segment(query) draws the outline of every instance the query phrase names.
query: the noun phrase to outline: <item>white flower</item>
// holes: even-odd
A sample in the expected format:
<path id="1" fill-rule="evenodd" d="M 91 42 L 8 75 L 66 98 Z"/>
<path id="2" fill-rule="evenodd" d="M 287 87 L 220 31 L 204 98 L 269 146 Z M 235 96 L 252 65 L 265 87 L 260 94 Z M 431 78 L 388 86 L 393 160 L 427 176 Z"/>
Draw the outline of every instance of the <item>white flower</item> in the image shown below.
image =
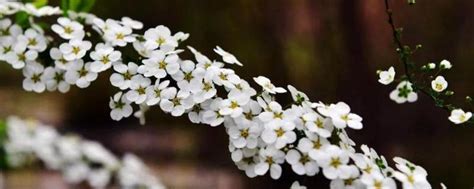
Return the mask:
<path id="1" fill-rule="evenodd" d="M 82 60 L 78 60 L 68 69 L 65 75 L 66 80 L 68 83 L 77 85 L 80 88 L 86 88 L 91 84 L 89 83 L 97 79 L 97 73 L 90 71 L 91 63 L 88 63 L 84 64 Z"/>
<path id="2" fill-rule="evenodd" d="M 243 114 L 242 113 L 243 111 L 242 106 L 246 105 L 249 102 L 250 98 L 241 98 L 241 96 L 239 96 L 235 95 L 237 96 L 232 96 L 232 98 L 226 99 L 221 102 L 221 107 L 220 114 L 225 115 L 229 115 L 234 118 L 238 117 Z"/>
<path id="3" fill-rule="evenodd" d="M 331 123 L 331 119 L 327 118 L 324 118 L 315 112 L 311 112 L 303 115 L 303 120 L 304 118 L 306 128 L 310 131 L 318 134 L 322 137 L 327 138 L 332 135 L 331 134 L 333 130 L 333 127 Z"/>
<path id="4" fill-rule="evenodd" d="M 69 39 L 67 40 L 74 39 L 83 39 L 85 33 L 83 29 L 84 27 L 83 25 L 75 21 L 71 21 L 69 18 L 63 17 L 57 18 L 57 22 L 60 24 L 55 24 L 51 26 L 51 29 L 64 39 Z"/>
<path id="5" fill-rule="evenodd" d="M 258 154 L 259 150 L 258 148 L 250 149 L 249 148 L 237 149 L 231 145 L 233 144 L 231 142 L 229 145 L 229 149 L 232 153 L 231 158 L 232 156 L 232 159 L 240 170 L 244 170 L 246 174 L 249 178 L 253 178 L 257 176 L 255 172 L 255 165 L 260 161 L 259 156 Z"/>
<path id="6" fill-rule="evenodd" d="M 208 80 L 212 80 L 215 76 L 219 74 L 219 70 L 225 65 L 223 63 L 215 61 L 211 61 L 210 59 L 193 48 L 189 46 L 188 47 L 194 55 L 197 62 L 197 63 L 196 67 L 205 69 L 206 70 L 205 79 Z"/>
<path id="7" fill-rule="evenodd" d="M 395 71 L 393 67 L 391 67 L 386 71 L 380 71 L 379 74 L 379 83 L 386 85 L 387 85 L 393 82 L 395 78 Z"/>
<path id="8" fill-rule="evenodd" d="M 450 121 L 456 124 L 460 124 L 464 123 L 468 121 L 472 118 L 472 113 L 470 112 L 465 112 L 461 109 L 453 109 L 449 118 Z"/>
<path id="9" fill-rule="evenodd" d="M 129 27 L 120 25 L 119 23 L 113 23 L 109 25 L 108 29 L 105 33 L 104 38 L 113 46 L 118 46 L 123 47 L 127 45 L 127 43 L 131 43 L 135 41 L 136 40 L 134 36 L 132 36 L 132 29 Z"/>
<path id="10" fill-rule="evenodd" d="M 288 144 L 290 144 L 296 141 L 296 134 L 293 130 L 295 129 L 295 124 L 292 122 L 282 120 L 284 121 L 274 121 L 269 123 L 265 125 L 265 129 L 262 134 L 262 139 L 265 143 L 270 144 L 274 144 L 276 148 L 280 149 L 284 147 Z"/>
<path id="11" fill-rule="evenodd" d="M 331 104 L 329 107 L 329 115 L 327 116 L 330 116 L 335 127 L 340 128 L 344 128 L 347 126 L 354 129 L 362 129 L 363 126 L 361 122 L 362 118 L 356 114 L 352 113 L 350 113 L 350 108 L 347 104 L 343 102 L 340 102 L 336 104 Z"/>
<path id="12" fill-rule="evenodd" d="M 25 35 L 19 35 L 17 38 L 17 44 L 22 46 L 26 46 L 28 49 L 35 50 L 40 52 L 44 51 L 47 47 L 47 42 L 45 36 L 42 34 L 33 29 L 27 29 L 24 34 Z"/>
<path id="13" fill-rule="evenodd" d="M 7 54 L 12 51 L 15 43 L 15 39 L 11 37 L 6 37 L 2 38 L 0 35 L 0 60 L 6 61 L 6 54 Z"/>
<path id="14" fill-rule="evenodd" d="M 294 87 L 290 85 L 287 86 L 289 90 L 293 100 L 294 101 L 296 105 L 303 105 L 308 106 L 313 108 L 316 107 L 316 104 L 309 101 L 309 97 L 304 93 L 300 91 L 299 91 Z"/>
<path id="15" fill-rule="evenodd" d="M 61 14 L 62 12 L 60 8 L 58 7 L 47 6 L 43 6 L 39 8 L 37 8 L 34 4 L 28 3 L 29 4 L 25 4 L 24 11 L 32 15 L 34 15 L 38 17 L 54 15 Z"/>
<path id="16" fill-rule="evenodd" d="M 280 87 L 275 87 L 268 78 L 267 78 L 263 76 L 258 76 L 260 77 L 253 78 L 256 83 L 260 85 L 263 89 L 265 91 L 272 94 L 280 93 L 284 93 L 287 91 L 284 88 Z"/>
<path id="17" fill-rule="evenodd" d="M 431 83 L 432 89 L 437 92 L 441 92 L 445 90 L 448 86 L 448 83 L 443 76 L 437 76 Z"/>
<path id="18" fill-rule="evenodd" d="M 360 174 L 360 173 L 356 166 L 350 165 L 348 170 L 347 171 L 350 176 L 348 178 L 344 179 L 335 179 L 331 181 L 330 186 L 331 189 L 364 189 L 366 188 L 359 178 Z"/>
<path id="19" fill-rule="evenodd" d="M 188 113 L 188 117 L 191 122 L 196 124 L 203 123 L 204 121 L 203 119 L 205 111 L 208 110 L 212 101 L 213 100 L 207 100 L 203 102 L 195 104 L 189 111 Z"/>
<path id="20" fill-rule="evenodd" d="M 312 159 L 311 159 L 307 153 L 301 153 L 298 151 L 293 149 L 288 151 L 286 157 L 286 161 L 292 166 L 292 170 L 299 175 L 305 175 L 312 176 L 317 175 L 315 174 L 319 172 L 319 167 L 317 163 Z"/>
<path id="21" fill-rule="evenodd" d="M 172 96 L 173 91 L 176 91 L 176 88 L 172 87 L 168 87 L 170 83 L 169 79 L 161 82 L 158 80 L 156 80 L 155 84 L 146 88 L 147 99 L 146 103 L 148 106 L 152 106 L 157 104 L 160 102 L 163 97 L 167 97 Z"/>
<path id="22" fill-rule="evenodd" d="M 258 138 L 260 134 L 261 130 L 258 124 L 254 123 L 249 123 L 247 124 L 239 124 L 234 127 L 230 127 L 227 132 L 228 132 L 230 140 L 235 147 L 238 148 L 248 147 L 249 148 L 254 148 L 257 146 L 258 142 Z"/>
<path id="23" fill-rule="evenodd" d="M 145 32 L 144 37 L 146 41 L 145 43 L 145 47 L 149 49 L 155 49 L 159 48 L 167 52 L 171 51 L 176 47 L 178 46 L 178 42 L 171 35 L 171 31 L 165 26 L 161 25 L 154 28 L 150 29 Z"/>
<path id="24" fill-rule="evenodd" d="M 132 114 L 133 110 L 132 106 L 130 105 L 131 103 L 125 96 L 121 91 L 113 96 L 114 97 L 110 99 L 109 106 L 112 110 L 111 109 L 110 115 L 112 119 L 117 121 L 120 120 L 125 117 L 129 117 Z"/>
<path id="25" fill-rule="evenodd" d="M 297 181 L 294 181 L 291 186 L 290 189 L 307 189 L 307 187 L 302 185 L 299 185 L 301 184 Z"/>
<path id="26" fill-rule="evenodd" d="M 64 174 L 65 180 L 70 183 L 79 183 L 86 179 L 88 175 L 90 170 L 88 166 L 84 163 L 80 162 L 81 163 L 75 163 L 66 167 L 64 171 L 63 170 Z"/>
<path id="27" fill-rule="evenodd" d="M 205 111 L 203 115 L 203 122 L 213 127 L 217 126 L 223 123 L 224 121 L 224 116 L 219 113 L 220 108 L 222 100 L 221 98 L 215 98 L 217 99 L 213 99 L 210 105 L 209 110 Z"/>
<path id="28" fill-rule="evenodd" d="M 381 174 L 379 172 L 375 172 L 371 174 L 363 174 L 361 177 L 361 182 L 366 185 L 367 189 L 396 189 L 396 185 L 395 181 L 391 178 L 385 177 Z"/>
<path id="29" fill-rule="evenodd" d="M 442 183 L 440 183 L 441 188 L 443 189 L 447 189 L 446 185 Z"/>
<path id="30" fill-rule="evenodd" d="M 222 56 L 224 62 L 231 64 L 236 64 L 240 66 L 243 66 L 241 62 L 239 62 L 235 56 L 227 52 L 220 47 L 218 46 L 216 46 L 216 48 L 214 50 L 216 53 Z"/>
<path id="31" fill-rule="evenodd" d="M 132 102 L 135 102 L 136 104 L 140 104 L 146 101 L 147 97 L 146 90 L 151 84 L 151 80 L 148 78 L 144 77 L 141 75 L 135 75 L 131 80 L 130 88 L 131 90 L 126 93 L 127 99 Z"/>
<path id="32" fill-rule="evenodd" d="M 180 91 L 178 93 L 176 90 L 172 90 L 165 98 L 165 96 L 161 99 L 160 106 L 161 109 L 166 112 L 170 112 L 173 116 L 177 117 L 182 115 L 186 112 L 185 111 L 193 107 L 194 103 L 191 96 L 190 97 L 189 93 L 184 93 Z"/>
<path id="33" fill-rule="evenodd" d="M 195 103 L 201 103 L 216 96 L 217 92 L 217 90 L 212 82 L 213 81 L 206 81 L 205 79 L 201 79 L 201 81 L 197 81 L 193 83 L 190 87 L 191 92 L 193 95 L 193 99 Z"/>
<path id="34" fill-rule="evenodd" d="M 269 146 L 264 149 L 261 149 L 259 153 L 260 161 L 255 167 L 255 173 L 258 175 L 263 175 L 269 171 L 270 171 L 271 178 L 276 179 L 280 178 L 282 171 L 282 167 L 279 165 L 284 163 L 285 153 L 282 151 L 275 148 L 271 146 Z"/>
<path id="35" fill-rule="evenodd" d="M 403 81 L 401 82 L 400 82 L 396 89 L 390 93 L 390 99 L 391 99 L 397 103 L 400 104 L 407 102 L 415 102 L 418 98 L 418 94 L 413 91 L 412 84 L 408 81 Z"/>
<path id="36" fill-rule="evenodd" d="M 85 56 L 87 51 L 91 49 L 92 45 L 91 42 L 87 41 L 83 41 L 80 39 L 73 39 L 68 42 L 69 43 L 64 43 L 59 46 L 59 48 L 64 57 L 65 60 L 69 61 L 78 60 Z"/>
<path id="37" fill-rule="evenodd" d="M 319 137 L 319 136 L 315 134 L 307 133 L 307 137 L 301 138 L 298 143 L 298 150 L 304 153 L 307 153 L 312 159 L 317 160 L 318 156 L 319 158 L 322 153 L 325 153 L 325 149 L 331 145 L 327 139 Z"/>
<path id="38" fill-rule="evenodd" d="M 70 87 L 70 84 L 65 81 L 65 72 L 67 71 L 53 67 L 47 67 L 44 72 L 44 76 L 46 81 L 46 86 L 49 91 L 59 90 L 61 93 L 65 93 L 69 91 Z"/>
<path id="39" fill-rule="evenodd" d="M 119 51 L 115 51 L 114 48 L 108 45 L 101 43 L 100 43 L 96 45 L 95 50 L 90 53 L 90 57 L 94 60 L 95 60 L 91 65 L 91 70 L 94 72 L 101 72 L 106 70 L 110 68 L 114 62 L 120 61 L 121 57 L 121 52 Z"/>
<path id="40" fill-rule="evenodd" d="M 427 68 L 432 70 L 436 68 L 436 64 L 434 63 L 428 63 L 427 66 Z"/>
<path id="41" fill-rule="evenodd" d="M 138 118 L 139 120 L 140 125 L 145 125 L 146 121 L 146 113 L 149 109 L 149 106 L 144 103 L 140 104 L 139 105 L 139 110 L 134 113 L 134 117 Z"/>
<path id="42" fill-rule="evenodd" d="M 323 173 L 325 177 L 332 180 L 338 178 L 342 179 L 346 179 L 350 177 L 351 169 L 347 164 L 349 161 L 349 157 L 347 153 L 345 151 L 334 145 L 332 145 L 326 148 L 325 147 L 324 153 L 319 153 L 317 157 L 316 158 L 317 162 L 323 169 Z"/>
<path id="43" fill-rule="evenodd" d="M 242 101 L 249 101 L 251 98 L 252 97 L 256 95 L 256 91 L 249 85 L 247 81 L 243 80 L 241 80 L 240 83 L 235 85 L 235 87 L 230 90 L 228 94 L 228 98 L 231 99 L 239 99 Z"/>
<path id="44" fill-rule="evenodd" d="M 280 121 L 285 119 L 290 120 L 292 120 L 292 117 L 289 110 L 283 110 L 281 106 L 278 102 L 274 101 L 272 101 L 265 106 L 262 106 L 262 103 L 261 105 L 259 100 L 259 104 L 263 107 L 265 111 L 263 112 L 258 116 L 261 121 L 265 123 L 269 123 L 275 121 Z"/>
<path id="45" fill-rule="evenodd" d="M 34 62 L 27 64 L 25 68 L 23 70 L 23 76 L 24 74 L 25 78 L 23 81 L 23 88 L 27 91 L 33 91 L 39 93 L 44 92 L 46 88 L 46 80 L 44 74 L 43 75 L 44 68 L 41 64 Z"/>
<path id="46" fill-rule="evenodd" d="M 8 52 L 5 56 L 5 61 L 12 65 L 13 69 L 20 69 L 24 67 L 25 67 L 26 62 L 35 60 L 38 56 L 38 55 L 37 51 L 33 50 L 28 50 L 27 51 L 26 46 L 18 45 L 13 48 L 13 51 Z"/>
<path id="47" fill-rule="evenodd" d="M 431 189 L 431 187 L 426 178 L 427 174 L 426 170 L 419 166 L 413 164 L 404 159 L 397 157 L 393 159 L 397 163 L 396 166 L 399 171 L 395 171 L 393 174 L 395 178 L 401 182 L 402 182 L 403 186 L 403 188 L 408 189 Z"/>
<path id="48" fill-rule="evenodd" d="M 122 17 L 121 22 L 123 25 L 129 27 L 133 29 L 142 29 L 143 27 L 143 23 L 140 22 L 132 19 L 128 17 Z"/>
<path id="49" fill-rule="evenodd" d="M 219 69 L 215 75 L 214 76 L 213 81 L 216 85 L 221 86 L 223 85 L 224 86 L 231 89 L 235 87 L 235 85 L 239 84 L 241 81 L 240 77 L 239 76 L 235 74 L 234 70 L 228 69 Z"/>
<path id="50" fill-rule="evenodd" d="M 195 65 L 192 61 L 186 60 L 182 61 L 180 67 L 180 71 L 176 72 L 172 77 L 177 83 L 178 86 L 180 90 L 188 91 L 189 92 L 193 89 L 194 89 L 200 85 L 205 73 L 205 70 L 201 68 L 196 68 Z"/>
<path id="51" fill-rule="evenodd" d="M 176 74 L 179 70 L 180 66 L 178 62 L 179 58 L 176 54 L 172 54 L 167 56 L 166 55 L 163 51 L 157 50 L 159 51 L 153 51 L 150 58 L 148 59 L 143 60 L 143 65 L 139 66 L 138 71 L 138 72 L 142 74 L 146 77 L 151 77 L 153 76 L 159 79 L 166 77 L 168 74 L 171 75 Z"/>
<path id="52" fill-rule="evenodd" d="M 61 69 L 66 70 L 68 69 L 70 65 L 74 63 L 74 61 L 69 61 L 65 59 L 63 53 L 57 48 L 51 48 L 50 53 L 51 58 L 56 61 L 55 62 L 56 67 Z"/>
<path id="53" fill-rule="evenodd" d="M 118 62 L 113 65 L 113 69 L 118 73 L 113 73 L 110 77 L 110 81 L 112 85 L 119 88 L 123 90 L 130 88 L 132 78 L 137 74 L 138 66 L 138 65 L 132 62 L 130 62 L 126 65 L 120 62 Z"/>
<path id="54" fill-rule="evenodd" d="M 376 171 L 378 174 L 378 167 L 374 162 L 374 161 L 369 158 L 370 156 L 368 158 L 368 154 L 364 154 L 357 153 L 350 155 L 351 158 L 357 167 L 365 174 L 374 174 Z"/>
<path id="55" fill-rule="evenodd" d="M 440 68 L 443 69 L 451 69 L 452 68 L 452 64 L 447 60 L 442 60 L 440 63 Z"/>

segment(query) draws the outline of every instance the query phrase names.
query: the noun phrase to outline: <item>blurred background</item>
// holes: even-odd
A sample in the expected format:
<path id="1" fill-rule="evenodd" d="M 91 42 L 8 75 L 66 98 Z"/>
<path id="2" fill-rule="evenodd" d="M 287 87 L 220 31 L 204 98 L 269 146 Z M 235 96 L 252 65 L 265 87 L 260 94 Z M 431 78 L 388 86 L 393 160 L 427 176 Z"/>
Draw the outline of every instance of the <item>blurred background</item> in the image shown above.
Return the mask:
<path id="1" fill-rule="evenodd" d="M 386 87 L 377 83 L 376 69 L 385 69 L 392 65 L 400 70 L 382 0 L 349 1 L 345 0 L 113 0 L 98 0 L 92 12 L 103 18 L 119 18 L 126 16 L 145 22 L 145 28 L 166 25 L 174 32 L 183 31 L 192 34 L 184 45 L 191 45 L 213 58 L 212 50 L 217 44 L 235 54 L 245 66 L 236 70 L 239 75 L 248 80 L 255 76 L 266 75 L 278 86 L 290 84 L 307 93 L 313 101 L 333 102 L 345 101 L 352 107 L 353 111 L 364 118 L 364 129 L 360 131 L 350 131 L 350 136 L 359 144 L 368 144 L 389 159 L 395 156 L 404 157 L 424 167 L 429 173 L 429 181 L 438 189 L 437 183 L 444 182 L 449 188 L 471 188 L 474 184 L 474 126 L 454 126 L 448 121 L 446 112 L 435 107 L 430 99 L 423 95 L 415 104 L 397 105 L 388 98 L 389 93 L 395 86 Z M 103 74 L 89 88 L 82 90 L 74 88 L 67 94 L 53 93 L 37 94 L 24 92 L 21 86 L 23 75 L 6 64 L 0 64 L 0 118 L 12 115 L 39 119 L 44 122 L 55 125 L 63 132 L 76 132 L 88 139 L 99 141 L 115 153 L 132 152 L 144 159 L 169 188 L 210 188 L 229 189 L 252 188 L 288 188 L 295 179 L 311 188 L 328 188 L 328 182 L 320 176 L 303 178 L 295 176 L 287 166 L 281 179 L 276 181 L 268 177 L 247 178 L 244 173 L 236 168 L 227 149 L 228 139 L 223 127 L 213 128 L 202 125 L 194 125 L 185 119 L 177 119 L 163 113 L 156 108 L 147 114 L 147 124 L 141 127 L 134 117 L 117 123 L 109 118 L 108 100 L 115 90 L 109 83 L 109 74 Z M 404 27 L 404 41 L 412 45 L 422 44 L 423 48 L 415 57 L 419 65 L 448 59 L 455 65 L 451 73 L 446 74 L 450 88 L 456 92 L 453 102 L 462 103 L 465 96 L 474 93 L 474 63 L 474 36 L 474 1 L 457 0 L 445 1 L 418 1 L 414 7 L 408 6 L 405 0 L 392 0 L 397 25 Z M 62 183 L 59 174 L 46 171 L 19 170 L 5 175 L 6 188 L 75 188 Z"/>

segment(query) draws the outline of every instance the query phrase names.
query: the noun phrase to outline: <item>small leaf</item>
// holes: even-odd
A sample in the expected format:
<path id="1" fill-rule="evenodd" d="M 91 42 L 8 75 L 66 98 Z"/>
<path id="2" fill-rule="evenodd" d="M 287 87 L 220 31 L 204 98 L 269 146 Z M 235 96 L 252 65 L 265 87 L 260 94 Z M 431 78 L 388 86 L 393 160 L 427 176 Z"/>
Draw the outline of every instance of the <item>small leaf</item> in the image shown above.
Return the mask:
<path id="1" fill-rule="evenodd" d="M 22 28 L 26 28 L 29 27 L 30 23 L 29 25 L 29 20 L 28 20 L 30 15 L 27 13 L 23 11 L 19 11 L 21 12 L 16 13 L 15 18 L 15 23 L 22 27 Z"/>
<path id="2" fill-rule="evenodd" d="M 33 3 L 34 6 L 38 8 L 42 7 L 48 4 L 48 0 L 35 0 Z"/>
<path id="3" fill-rule="evenodd" d="M 78 12 L 89 12 L 93 7 L 96 1 L 94 0 L 82 0 L 80 6 L 78 10 Z"/>
<path id="4" fill-rule="evenodd" d="M 61 2 L 60 7 L 63 12 L 64 15 L 68 15 L 67 14 L 69 7 L 69 0 L 61 0 Z"/>

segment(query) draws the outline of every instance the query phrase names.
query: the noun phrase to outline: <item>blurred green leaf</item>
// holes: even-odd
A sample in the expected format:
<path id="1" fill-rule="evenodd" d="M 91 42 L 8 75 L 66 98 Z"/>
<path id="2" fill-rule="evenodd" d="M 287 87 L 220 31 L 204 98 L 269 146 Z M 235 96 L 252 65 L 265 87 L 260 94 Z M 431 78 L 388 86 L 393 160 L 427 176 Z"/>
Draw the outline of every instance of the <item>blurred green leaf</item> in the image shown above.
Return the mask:
<path id="1" fill-rule="evenodd" d="M 33 2 L 33 6 L 34 5 L 38 8 L 42 7 L 48 4 L 48 0 L 36 0 Z"/>
<path id="2" fill-rule="evenodd" d="M 7 126 L 5 122 L 6 121 L 0 120 L 0 170 L 4 170 L 8 168 L 8 165 L 6 153 L 4 146 L 5 142 L 7 138 Z"/>
<path id="3" fill-rule="evenodd" d="M 60 6 L 64 13 L 67 14 L 68 11 L 83 12 L 88 12 L 91 10 L 95 3 L 95 0 L 61 0 L 61 4 Z"/>
<path id="4" fill-rule="evenodd" d="M 15 23 L 22 27 L 23 28 L 27 28 L 30 24 L 29 25 L 29 20 L 28 20 L 30 15 L 27 13 L 23 11 L 19 11 L 21 12 L 16 13 L 15 18 Z"/>

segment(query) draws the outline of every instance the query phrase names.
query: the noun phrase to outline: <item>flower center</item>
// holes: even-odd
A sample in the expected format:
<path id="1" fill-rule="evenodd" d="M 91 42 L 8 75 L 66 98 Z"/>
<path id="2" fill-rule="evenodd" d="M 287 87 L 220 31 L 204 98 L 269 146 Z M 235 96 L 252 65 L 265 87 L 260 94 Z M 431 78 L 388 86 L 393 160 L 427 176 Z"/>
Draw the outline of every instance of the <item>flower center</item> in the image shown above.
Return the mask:
<path id="1" fill-rule="evenodd" d="M 282 137 L 285 133 L 285 131 L 281 128 L 277 129 L 275 131 L 277 135 L 277 137 Z"/>
<path id="2" fill-rule="evenodd" d="M 117 33 L 116 35 L 116 39 L 121 40 L 123 40 L 125 36 L 123 33 Z"/>
<path id="3" fill-rule="evenodd" d="M 167 63 L 163 61 L 160 61 L 159 64 L 159 69 L 165 69 L 167 65 Z"/>
<path id="4" fill-rule="evenodd" d="M 278 118 L 279 119 L 283 119 L 283 112 L 275 112 L 274 114 L 274 118 L 277 119 Z"/>
<path id="5" fill-rule="evenodd" d="M 43 74 L 33 74 L 33 77 L 32 75 L 31 80 L 35 83 L 37 83 L 41 81 L 41 75 Z"/>
<path id="6" fill-rule="evenodd" d="M 190 71 L 189 73 L 185 73 L 184 78 L 184 80 L 188 81 L 189 83 L 194 77 Z"/>
<path id="7" fill-rule="evenodd" d="M 136 91 L 141 95 L 145 94 L 146 93 L 146 89 L 144 87 L 140 86 Z"/>
<path id="8" fill-rule="evenodd" d="M 249 129 L 247 128 L 240 131 L 240 133 L 241 137 L 246 138 L 249 136 Z"/>
<path id="9" fill-rule="evenodd" d="M 103 55 L 100 61 L 104 64 L 106 64 L 110 62 L 109 55 L 105 55 L 104 57 Z"/>
<path id="10" fill-rule="evenodd" d="M 26 55 L 22 53 L 18 54 L 17 53 L 18 60 L 24 62 L 26 61 Z"/>
<path id="11" fill-rule="evenodd" d="M 74 32 L 74 31 L 71 27 L 67 26 L 64 28 L 64 32 L 68 34 L 70 34 Z"/>
<path id="12" fill-rule="evenodd" d="M 317 141 L 313 141 L 313 148 L 315 149 L 319 149 L 323 146 L 322 145 L 319 139 Z"/>
<path id="13" fill-rule="evenodd" d="M 181 101 L 181 99 L 176 97 L 172 99 L 172 102 L 175 107 L 181 105 L 180 99 Z"/>
<path id="14" fill-rule="evenodd" d="M 299 161 L 300 163 L 305 164 L 309 162 L 310 162 L 310 157 L 307 155 L 302 155 Z"/>
<path id="15" fill-rule="evenodd" d="M 382 189 L 382 182 L 380 181 L 374 181 L 374 185 L 373 185 L 375 189 Z"/>
<path id="16" fill-rule="evenodd" d="M 332 157 L 331 160 L 330 165 L 335 168 L 337 168 L 341 165 L 341 161 L 340 161 L 339 157 Z"/>
<path id="17" fill-rule="evenodd" d="M 211 90 L 213 88 L 211 84 L 206 82 L 204 82 L 203 85 L 203 90 L 207 92 Z"/>
<path id="18" fill-rule="evenodd" d="M 156 41 L 157 44 L 161 46 L 161 45 L 165 43 L 167 41 L 162 37 L 160 36 Z"/>
<path id="19" fill-rule="evenodd" d="M 82 67 L 78 72 L 79 76 L 81 77 L 85 77 L 88 73 L 88 71 L 84 68 L 86 67 Z"/>
<path id="20" fill-rule="evenodd" d="M 78 53 L 79 55 L 80 49 L 81 51 L 80 47 L 74 46 L 73 47 L 72 52 L 77 55 Z"/>
<path id="21" fill-rule="evenodd" d="M 54 80 L 58 83 L 64 80 L 64 73 L 56 72 L 54 78 Z"/>
<path id="22" fill-rule="evenodd" d="M 30 38 L 28 41 L 28 46 L 36 46 L 38 43 L 36 39 L 34 38 Z"/>
<path id="23" fill-rule="evenodd" d="M 235 101 L 231 101 L 230 109 L 231 107 L 231 109 L 235 109 L 241 106 Z"/>
<path id="24" fill-rule="evenodd" d="M 271 156 L 267 156 L 265 160 L 266 163 L 270 165 L 274 164 L 275 163 L 272 157 Z"/>

